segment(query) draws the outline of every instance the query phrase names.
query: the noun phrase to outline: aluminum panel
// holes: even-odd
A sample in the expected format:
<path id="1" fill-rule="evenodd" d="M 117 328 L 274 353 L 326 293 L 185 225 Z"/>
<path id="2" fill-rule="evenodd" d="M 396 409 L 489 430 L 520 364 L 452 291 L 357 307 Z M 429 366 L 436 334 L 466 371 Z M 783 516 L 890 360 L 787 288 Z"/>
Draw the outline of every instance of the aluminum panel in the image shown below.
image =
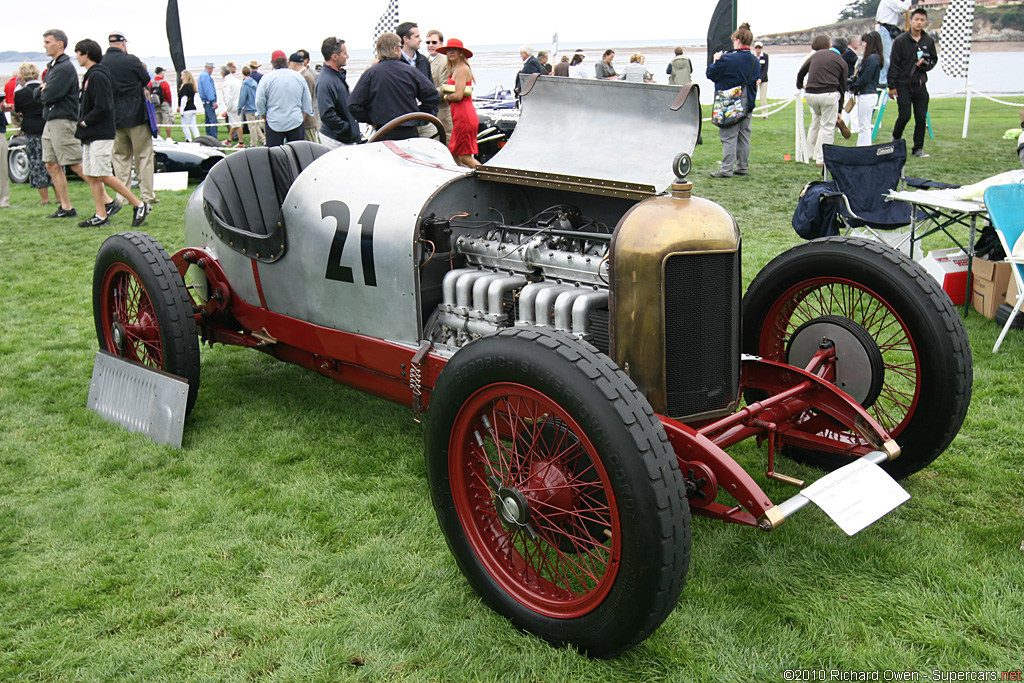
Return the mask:
<path id="1" fill-rule="evenodd" d="M 101 350 L 96 353 L 87 406 L 102 417 L 132 432 L 141 433 L 157 443 L 180 449 L 188 394 L 188 382 L 176 376 L 122 358 Z"/>
<path id="2" fill-rule="evenodd" d="M 288 251 L 279 262 L 259 264 L 259 278 L 269 310 L 327 327 L 397 341 L 414 343 L 419 340 L 418 271 L 414 258 L 417 227 L 424 205 L 441 186 L 468 173 L 468 169 L 455 166 L 447 149 L 433 140 L 417 139 L 399 142 L 385 142 L 337 148 L 314 161 L 297 177 L 282 206 Z"/>
<path id="3" fill-rule="evenodd" d="M 261 305 L 252 264 L 252 259 L 229 248 L 216 236 L 203 211 L 203 193 L 204 183 L 197 188 L 191 197 L 186 208 L 185 219 L 185 244 L 190 247 L 202 248 L 216 258 L 228 279 L 234 293 L 248 304 L 259 307 Z M 201 273 L 200 268 L 191 269 Z"/>
<path id="4" fill-rule="evenodd" d="M 661 192 L 675 179 L 672 161 L 681 151 L 692 155 L 700 128 L 700 110 L 697 88 L 693 89 L 678 110 L 671 109 L 686 87 L 539 76 L 523 97 L 519 122 L 508 143 L 480 169 L 481 174 L 490 177 L 492 172 L 502 175 L 506 169 L 511 182 L 532 183 L 547 187 L 562 187 L 566 178 L 582 180 L 580 191 L 617 196 L 609 182 L 625 188 L 620 196 L 636 198 L 638 188 L 646 194 Z"/>

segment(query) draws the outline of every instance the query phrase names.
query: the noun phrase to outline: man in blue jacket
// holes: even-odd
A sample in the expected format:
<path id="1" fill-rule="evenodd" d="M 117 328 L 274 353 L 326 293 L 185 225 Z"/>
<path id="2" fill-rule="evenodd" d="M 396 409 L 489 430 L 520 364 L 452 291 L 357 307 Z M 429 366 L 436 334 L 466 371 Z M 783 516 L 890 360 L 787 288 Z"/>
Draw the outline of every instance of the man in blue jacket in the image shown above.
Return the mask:
<path id="1" fill-rule="evenodd" d="M 238 103 L 238 112 L 246 123 L 250 137 L 249 146 L 258 146 L 263 144 L 264 136 L 261 122 L 256 121 L 256 93 L 258 80 L 253 77 L 253 70 L 247 65 L 242 67 L 243 80 Z"/>
<path id="2" fill-rule="evenodd" d="M 359 141 L 361 137 L 358 124 L 353 117 L 348 107 L 349 91 L 344 67 L 347 62 L 348 53 L 344 41 L 332 36 L 323 41 L 321 51 L 324 58 L 323 68 L 316 80 L 316 95 L 321 121 L 319 136 L 320 142 L 332 149 L 344 144 L 353 144 Z"/>
<path id="3" fill-rule="evenodd" d="M 217 115 L 216 111 L 217 103 L 217 92 L 213 80 L 212 74 L 214 66 L 213 62 L 206 62 L 203 72 L 199 74 L 198 86 L 200 98 L 204 106 L 205 126 L 205 133 L 215 138 L 218 136 Z"/>

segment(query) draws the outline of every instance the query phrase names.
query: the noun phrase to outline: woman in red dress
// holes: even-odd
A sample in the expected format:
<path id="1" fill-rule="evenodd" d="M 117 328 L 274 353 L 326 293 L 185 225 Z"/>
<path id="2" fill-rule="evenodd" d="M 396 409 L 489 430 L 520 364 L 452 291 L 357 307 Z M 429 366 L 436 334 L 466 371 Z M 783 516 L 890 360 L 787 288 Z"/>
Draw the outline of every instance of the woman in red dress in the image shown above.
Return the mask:
<path id="1" fill-rule="evenodd" d="M 451 75 L 443 91 L 443 98 L 450 103 L 453 126 L 453 132 L 447 144 L 457 164 L 470 168 L 476 168 L 481 164 L 473 156 L 478 152 L 477 137 L 479 121 L 471 96 L 473 78 L 472 71 L 467 61 L 474 54 L 464 46 L 460 39 L 451 38 L 448 44 L 436 49 L 447 56 Z"/>

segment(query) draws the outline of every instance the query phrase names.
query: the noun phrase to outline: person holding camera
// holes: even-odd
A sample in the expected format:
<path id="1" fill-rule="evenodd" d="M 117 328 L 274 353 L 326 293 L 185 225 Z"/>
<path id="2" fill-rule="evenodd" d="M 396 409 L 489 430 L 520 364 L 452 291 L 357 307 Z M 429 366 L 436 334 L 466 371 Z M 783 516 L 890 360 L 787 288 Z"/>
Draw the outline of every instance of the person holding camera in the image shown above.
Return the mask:
<path id="1" fill-rule="evenodd" d="M 926 85 L 928 72 L 937 64 L 938 59 L 934 39 L 923 30 L 927 24 L 927 12 L 922 8 L 912 10 L 909 29 L 894 40 L 887 75 L 889 94 L 898 103 L 898 116 L 892 133 L 893 139 L 901 139 L 912 112 L 915 123 L 912 154 L 923 159 L 930 156 L 922 150 L 927 126 L 927 114 L 929 95 Z"/>

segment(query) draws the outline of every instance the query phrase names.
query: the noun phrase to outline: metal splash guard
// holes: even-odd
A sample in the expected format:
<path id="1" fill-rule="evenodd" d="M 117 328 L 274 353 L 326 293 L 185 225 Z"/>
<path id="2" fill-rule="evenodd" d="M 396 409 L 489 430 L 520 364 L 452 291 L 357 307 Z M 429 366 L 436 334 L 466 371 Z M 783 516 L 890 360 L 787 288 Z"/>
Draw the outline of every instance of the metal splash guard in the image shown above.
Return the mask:
<path id="1" fill-rule="evenodd" d="M 672 163 L 679 153 L 692 155 L 701 127 L 699 88 L 694 84 L 675 86 L 541 76 L 534 75 L 523 81 L 521 112 L 518 124 L 509 141 L 489 162 L 475 171 L 483 179 L 516 184 L 563 189 L 586 193 L 640 199 L 656 194 L 666 189 L 676 178 Z"/>
<path id="2" fill-rule="evenodd" d="M 96 355 L 87 406 L 105 419 L 133 432 L 141 433 L 157 443 L 180 448 L 182 438 L 188 391 L 188 382 L 177 376 L 120 357 L 100 349 Z"/>

